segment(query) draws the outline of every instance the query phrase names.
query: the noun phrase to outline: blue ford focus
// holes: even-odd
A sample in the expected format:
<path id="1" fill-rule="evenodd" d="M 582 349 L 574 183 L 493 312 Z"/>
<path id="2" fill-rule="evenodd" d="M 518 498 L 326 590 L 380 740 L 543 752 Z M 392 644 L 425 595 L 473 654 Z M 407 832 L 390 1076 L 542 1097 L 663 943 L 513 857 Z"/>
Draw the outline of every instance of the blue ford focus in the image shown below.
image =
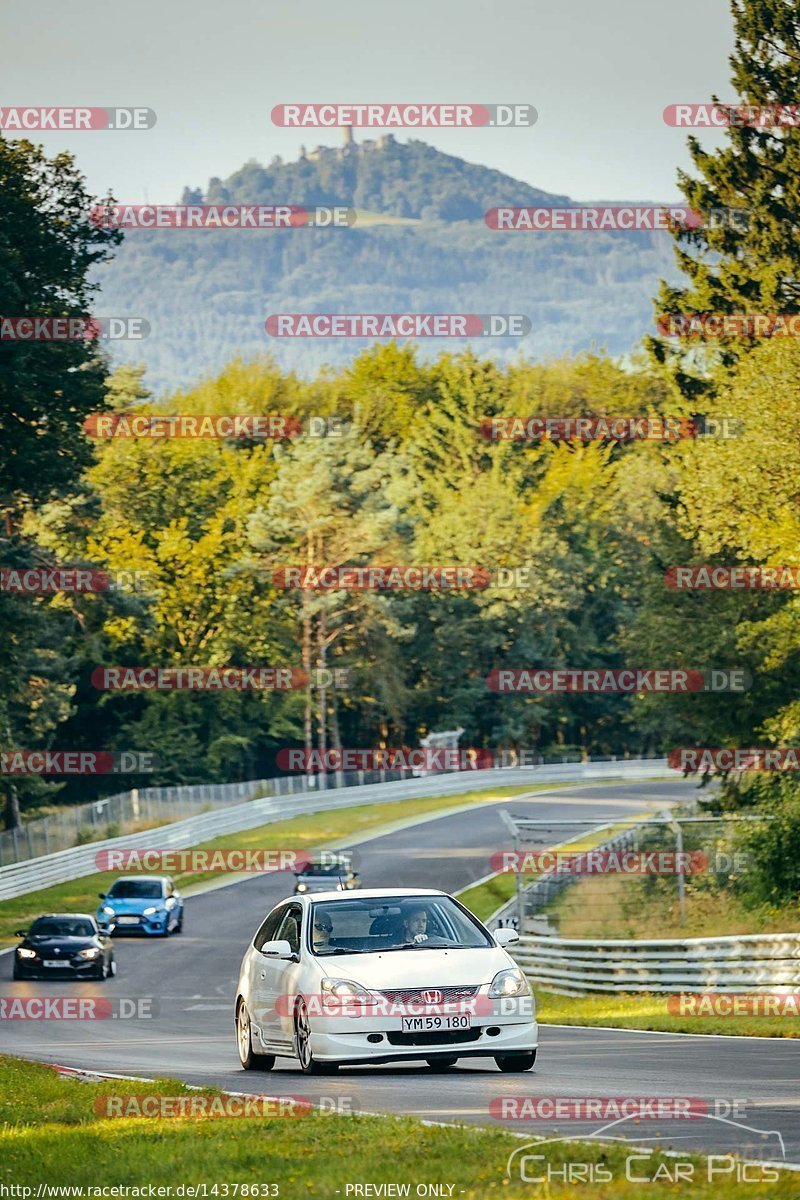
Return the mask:
<path id="1" fill-rule="evenodd" d="M 172 880 L 166 876 L 127 876 L 116 879 L 108 893 L 99 893 L 101 901 L 97 911 L 97 921 L 112 926 L 112 932 L 136 932 L 148 935 L 167 936 L 171 933 L 180 933 L 183 928 L 184 906 L 183 901 Z"/>

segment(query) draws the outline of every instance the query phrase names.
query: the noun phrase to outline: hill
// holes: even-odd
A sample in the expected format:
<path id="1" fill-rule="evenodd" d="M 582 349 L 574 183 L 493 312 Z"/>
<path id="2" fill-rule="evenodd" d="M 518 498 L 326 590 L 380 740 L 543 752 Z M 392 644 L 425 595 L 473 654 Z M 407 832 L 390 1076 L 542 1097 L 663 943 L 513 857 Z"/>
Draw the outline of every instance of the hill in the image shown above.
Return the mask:
<path id="1" fill-rule="evenodd" d="M 279 362 L 308 376 L 325 363 L 343 364 L 368 343 L 353 339 L 275 339 L 265 334 L 265 317 L 275 312 L 425 312 L 522 313 L 531 318 L 531 332 L 522 338 L 484 338 L 474 348 L 505 362 L 520 355 L 541 360 L 598 344 L 613 353 L 629 352 L 652 325 L 652 298 L 660 277 L 675 278 L 670 235 L 663 232 L 594 232 L 502 233 L 486 228 L 484 212 L 495 205 L 567 206 L 575 202 L 442 152 L 421 142 L 398 143 L 390 135 L 352 147 L 316 148 L 291 164 L 275 159 L 267 168 L 252 160 L 224 181 L 213 177 L 205 191 L 185 189 L 183 203 L 340 204 L 373 214 L 369 223 L 350 229 L 242 230 L 136 230 L 128 233 L 113 262 L 102 268 L 98 313 L 145 316 L 152 328 L 147 341 L 114 344 L 115 361 L 146 361 L 150 385 L 160 389 L 188 385 L 200 375 L 218 372 L 231 357 L 272 353 Z M 424 356 L 462 347 L 466 342 L 435 339 L 420 344 Z"/>

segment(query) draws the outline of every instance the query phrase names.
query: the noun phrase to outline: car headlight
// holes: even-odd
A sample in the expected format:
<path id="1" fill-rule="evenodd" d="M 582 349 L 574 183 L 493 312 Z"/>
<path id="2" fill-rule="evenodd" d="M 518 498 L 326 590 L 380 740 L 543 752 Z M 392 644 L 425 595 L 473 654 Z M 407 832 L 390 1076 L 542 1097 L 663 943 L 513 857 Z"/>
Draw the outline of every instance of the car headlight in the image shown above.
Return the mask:
<path id="1" fill-rule="evenodd" d="M 100 911 L 105 915 L 110 916 L 115 916 L 115 910 L 108 906 L 102 906 Z"/>
<path id="2" fill-rule="evenodd" d="M 152 906 L 143 910 L 143 916 L 149 916 L 154 915 L 159 913 L 163 916 L 166 910 L 161 909 L 157 906 Z"/>
<path id="3" fill-rule="evenodd" d="M 100 953 L 99 948 L 89 947 L 78 952 L 78 957 L 85 959 L 95 959 Z"/>
<path id="4" fill-rule="evenodd" d="M 363 1001 L 369 1001 L 373 999 L 372 994 L 361 985 L 351 980 L 335 978 L 324 978 L 321 983 L 322 992 L 335 997 L 345 999 L 355 999 Z"/>
<path id="5" fill-rule="evenodd" d="M 526 978 L 522 971 L 517 968 L 508 968 L 497 973 L 490 986 L 488 995 L 493 998 L 499 998 L 526 995 L 530 994 L 530 987 Z"/>
<path id="6" fill-rule="evenodd" d="M 19 957 L 27 959 L 36 957 L 36 952 L 27 948 L 21 947 L 17 949 L 17 954 Z"/>

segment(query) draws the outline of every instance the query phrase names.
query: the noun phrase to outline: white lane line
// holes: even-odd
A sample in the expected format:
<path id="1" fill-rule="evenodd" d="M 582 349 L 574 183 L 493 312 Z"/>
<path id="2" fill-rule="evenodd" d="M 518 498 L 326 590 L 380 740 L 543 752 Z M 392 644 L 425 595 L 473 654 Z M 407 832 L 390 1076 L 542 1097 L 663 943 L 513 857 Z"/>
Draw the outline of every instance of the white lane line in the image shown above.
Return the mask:
<path id="1" fill-rule="evenodd" d="M 799 1041 L 797 1037 L 769 1035 L 745 1035 L 710 1033 L 696 1033 L 669 1031 L 633 1029 L 628 1027 L 610 1027 L 602 1026 L 553 1023 L 539 1020 L 539 1028 L 575 1029 L 584 1030 L 597 1030 L 615 1033 L 627 1033 L 676 1038 L 680 1037 L 719 1038 L 726 1040 L 745 1040 L 757 1043 L 765 1041 L 775 1041 L 785 1044 Z"/>

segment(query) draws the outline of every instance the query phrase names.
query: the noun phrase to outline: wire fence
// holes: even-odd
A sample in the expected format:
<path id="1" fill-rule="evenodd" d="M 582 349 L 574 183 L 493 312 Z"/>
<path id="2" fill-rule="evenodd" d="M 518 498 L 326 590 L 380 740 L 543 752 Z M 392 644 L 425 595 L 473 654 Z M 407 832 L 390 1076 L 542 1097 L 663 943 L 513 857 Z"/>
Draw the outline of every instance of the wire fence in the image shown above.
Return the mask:
<path id="1" fill-rule="evenodd" d="M 511 925 L 528 935 L 572 939 L 647 938 L 654 928 L 680 937 L 688 925 L 712 921 L 723 933 L 726 924 L 731 935 L 745 918 L 753 860 L 746 840 L 753 823 L 771 819 L 769 815 L 701 814 L 691 811 L 619 820 L 601 827 L 577 818 L 559 822 L 560 838 L 566 825 L 575 825 L 576 846 L 561 842 L 556 848 L 548 837 L 548 823 L 534 818 L 519 818 L 514 837 L 517 895 L 492 916 L 493 926 Z"/>
<path id="2" fill-rule="evenodd" d="M 288 776 L 239 782 L 133 789 L 83 804 L 62 807 L 44 817 L 26 820 L 19 828 L 0 832 L 0 867 L 89 843 L 159 826 L 258 798 L 299 794 L 418 778 L 421 772 L 375 770 L 333 773 L 321 777 L 312 775 Z M 544 757 L 528 750 L 505 752 L 496 759 L 494 770 L 509 772 L 582 762 L 581 756 L 572 754 Z M 609 756 L 600 756 L 590 761 L 606 763 L 633 761 Z M 426 772 L 431 776 L 441 774 L 466 774 L 462 772 Z"/>

